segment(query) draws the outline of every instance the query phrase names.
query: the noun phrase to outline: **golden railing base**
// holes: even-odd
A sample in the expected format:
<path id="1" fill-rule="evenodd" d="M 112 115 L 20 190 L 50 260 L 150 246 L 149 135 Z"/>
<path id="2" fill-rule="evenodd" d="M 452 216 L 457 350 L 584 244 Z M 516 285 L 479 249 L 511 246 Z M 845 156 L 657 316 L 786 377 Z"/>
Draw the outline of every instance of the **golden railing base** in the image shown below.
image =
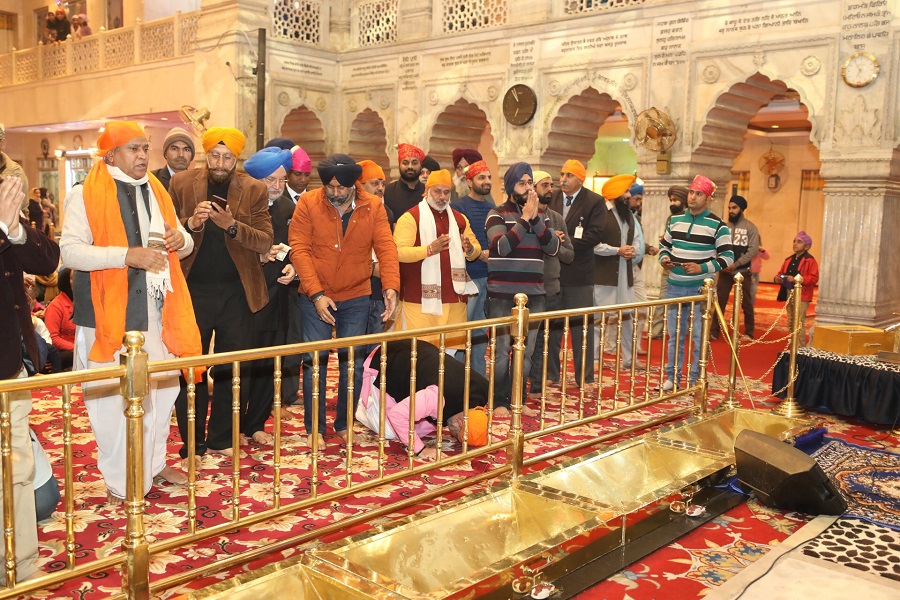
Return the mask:
<path id="1" fill-rule="evenodd" d="M 773 413 L 780 416 L 791 418 L 801 417 L 807 414 L 805 410 L 799 405 L 795 399 L 785 399 L 778 406 L 773 409 Z"/>

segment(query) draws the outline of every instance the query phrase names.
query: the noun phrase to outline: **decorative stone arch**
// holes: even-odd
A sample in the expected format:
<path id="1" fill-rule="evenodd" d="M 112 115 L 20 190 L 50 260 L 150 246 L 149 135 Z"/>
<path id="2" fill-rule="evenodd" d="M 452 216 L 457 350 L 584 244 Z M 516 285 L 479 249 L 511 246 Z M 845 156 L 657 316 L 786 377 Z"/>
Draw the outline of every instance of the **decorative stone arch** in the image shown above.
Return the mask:
<path id="1" fill-rule="evenodd" d="M 595 147 L 599 129 L 607 119 L 611 115 L 620 107 L 620 103 L 607 93 L 602 93 L 592 86 L 588 86 L 579 93 L 571 96 L 566 102 L 561 105 L 556 115 L 551 121 L 547 136 L 547 144 L 540 157 L 538 168 L 557 175 L 565 161 L 569 159 L 577 159 L 586 165 L 595 154 Z"/>
<path id="2" fill-rule="evenodd" d="M 387 134 L 384 122 L 380 115 L 369 107 L 357 114 L 351 124 L 348 137 L 348 153 L 358 162 L 365 159 L 371 160 L 378 164 L 389 178 L 391 168 L 390 159 L 387 153 Z"/>
<path id="3" fill-rule="evenodd" d="M 306 151 L 312 162 L 312 172 L 310 178 L 310 188 L 314 187 L 313 182 L 319 183 L 316 167 L 317 163 L 326 156 L 326 144 L 324 127 L 315 112 L 302 105 L 293 109 L 285 116 L 280 129 L 280 136 L 290 139 Z"/>
<path id="4" fill-rule="evenodd" d="M 432 127 L 426 152 L 444 168 L 453 172 L 452 153 L 454 149 L 462 147 L 478 149 L 493 173 L 498 173 L 498 159 L 494 149 L 494 139 L 491 126 L 486 113 L 476 104 L 461 97 L 438 114 Z"/>

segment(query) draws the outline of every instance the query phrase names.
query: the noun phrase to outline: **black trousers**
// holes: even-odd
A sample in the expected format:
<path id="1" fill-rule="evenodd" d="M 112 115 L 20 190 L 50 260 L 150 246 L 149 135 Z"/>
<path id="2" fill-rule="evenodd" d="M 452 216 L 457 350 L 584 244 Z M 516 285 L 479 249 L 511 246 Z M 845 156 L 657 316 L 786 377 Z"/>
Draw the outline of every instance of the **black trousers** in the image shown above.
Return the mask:
<path id="1" fill-rule="evenodd" d="M 562 309 L 584 308 L 593 306 L 593 284 L 584 286 L 561 287 L 562 303 Z M 569 323 L 572 346 L 572 357 L 574 361 L 575 384 L 581 385 L 581 371 L 583 332 L 583 320 L 579 318 L 572 318 Z M 594 358 L 593 353 L 594 341 L 594 316 L 589 314 L 585 362 L 585 383 L 592 383 L 594 379 Z M 565 366 L 562 366 L 563 376 L 565 375 Z"/>
<path id="2" fill-rule="evenodd" d="M 751 289 L 751 275 L 748 269 L 741 274 L 744 276 L 741 307 L 743 312 L 745 332 L 749 337 L 754 337 L 755 325 L 755 320 L 753 298 L 750 293 Z M 717 301 L 724 316 L 729 300 L 731 291 L 734 285 L 734 275 L 737 273 L 727 273 L 723 271 L 719 274 L 716 286 L 717 290 Z M 715 334 L 719 334 L 719 325 L 717 317 L 713 322 L 712 330 Z"/>
<path id="3" fill-rule="evenodd" d="M 259 431 L 264 431 L 265 424 L 271 414 L 274 401 L 274 358 L 253 360 L 248 364 L 249 380 L 244 384 L 248 393 L 242 395 L 242 407 L 241 430 L 244 435 L 248 437 Z M 262 348 L 285 344 L 286 331 L 282 330 L 278 331 L 256 330 L 253 335 L 252 348 Z"/>
<path id="4" fill-rule="evenodd" d="M 241 282 L 237 281 L 224 284 L 189 284 L 195 316 L 200 332 L 203 353 L 209 353 L 212 338 L 215 333 L 215 352 L 224 352 L 251 348 L 253 328 L 250 311 Z M 232 370 L 230 365 L 219 365 L 214 369 L 214 389 L 211 398 L 208 392 L 208 373 L 204 373 L 201 382 L 196 385 L 195 407 L 196 411 L 195 431 L 196 439 L 196 455 L 203 455 L 208 448 L 219 450 L 231 447 L 232 427 Z M 182 375 L 181 390 L 175 404 L 177 422 L 183 443 L 180 453 L 181 457 L 187 457 L 188 422 L 187 417 L 187 385 Z M 242 384 L 242 395 L 246 394 L 247 378 L 250 366 L 245 362 L 240 369 Z M 207 428 L 207 414 L 209 419 Z"/>
<path id="5" fill-rule="evenodd" d="M 301 402 L 302 389 L 300 377 L 301 371 L 302 354 L 284 356 L 282 363 L 282 403 L 287 406 Z M 286 291 L 288 298 L 288 327 L 285 341 L 278 343 L 294 344 L 303 342 L 302 318 L 300 308 L 300 298 L 297 283 L 289 285 Z"/>

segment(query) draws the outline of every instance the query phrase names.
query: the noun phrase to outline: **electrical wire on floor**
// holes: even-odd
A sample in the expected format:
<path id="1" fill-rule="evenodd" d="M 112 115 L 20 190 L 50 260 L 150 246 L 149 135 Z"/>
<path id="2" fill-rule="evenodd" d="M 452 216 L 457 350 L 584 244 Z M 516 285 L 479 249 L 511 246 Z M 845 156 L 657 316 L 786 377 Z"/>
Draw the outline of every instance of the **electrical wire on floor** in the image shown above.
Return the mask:
<path id="1" fill-rule="evenodd" d="M 734 598 L 734 600 L 740 600 L 751 586 L 752 586 L 771 572 L 774 567 L 784 558 L 790 555 L 812 541 L 818 538 L 821 533 L 820 534 L 808 540 L 789 550 L 774 560 L 764 572 L 749 582 L 743 589 L 739 595 Z"/>

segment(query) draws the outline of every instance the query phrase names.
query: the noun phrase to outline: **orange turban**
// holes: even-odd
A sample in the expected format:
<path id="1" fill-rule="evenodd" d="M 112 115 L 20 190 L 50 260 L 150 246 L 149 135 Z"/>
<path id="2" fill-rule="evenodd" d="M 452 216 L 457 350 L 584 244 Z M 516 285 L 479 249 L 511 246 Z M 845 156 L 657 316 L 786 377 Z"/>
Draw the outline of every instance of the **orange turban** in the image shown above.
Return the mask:
<path id="1" fill-rule="evenodd" d="M 147 137 L 144 131 L 135 121 L 107 121 L 97 141 L 98 154 L 103 155 L 137 137 Z"/>
<path id="2" fill-rule="evenodd" d="M 434 171 L 430 173 L 425 186 L 426 190 L 436 185 L 441 185 L 451 187 L 452 183 L 450 172 L 445 169 Z"/>
<path id="3" fill-rule="evenodd" d="M 383 170 L 376 162 L 369 160 L 363 160 L 358 163 L 362 168 L 362 173 L 358 180 L 361 184 L 373 180 L 378 179 L 385 180 L 385 175 Z"/>
<path id="4" fill-rule="evenodd" d="M 479 160 L 469 165 L 465 170 L 465 174 L 467 179 L 473 179 L 477 175 L 483 172 L 489 172 L 489 168 L 485 161 Z"/>
<path id="5" fill-rule="evenodd" d="M 212 147 L 220 143 L 224 144 L 234 155 L 240 156 L 246 144 L 246 139 L 243 133 L 235 128 L 225 127 L 211 127 L 204 132 L 201 139 L 205 152 L 209 152 Z"/>
<path id="6" fill-rule="evenodd" d="M 468 432 L 467 439 L 469 445 L 474 447 L 485 446 L 487 443 L 488 418 L 486 410 L 482 407 L 477 407 L 469 410 L 468 415 Z"/>
<path id="7" fill-rule="evenodd" d="M 583 182 L 586 180 L 586 168 L 581 162 L 573 159 L 571 159 L 565 162 L 561 170 L 562 173 L 571 173 Z"/>
<path id="8" fill-rule="evenodd" d="M 622 196 L 629 190 L 636 179 L 636 175 L 627 175 L 623 174 L 611 177 L 604 183 L 601 189 L 601 195 L 607 200 L 613 200 Z"/>
<path id="9" fill-rule="evenodd" d="M 401 142 L 398 146 L 398 161 L 401 162 L 405 159 L 410 158 L 417 158 L 420 162 L 425 159 L 425 154 L 423 150 L 415 146 Z"/>

